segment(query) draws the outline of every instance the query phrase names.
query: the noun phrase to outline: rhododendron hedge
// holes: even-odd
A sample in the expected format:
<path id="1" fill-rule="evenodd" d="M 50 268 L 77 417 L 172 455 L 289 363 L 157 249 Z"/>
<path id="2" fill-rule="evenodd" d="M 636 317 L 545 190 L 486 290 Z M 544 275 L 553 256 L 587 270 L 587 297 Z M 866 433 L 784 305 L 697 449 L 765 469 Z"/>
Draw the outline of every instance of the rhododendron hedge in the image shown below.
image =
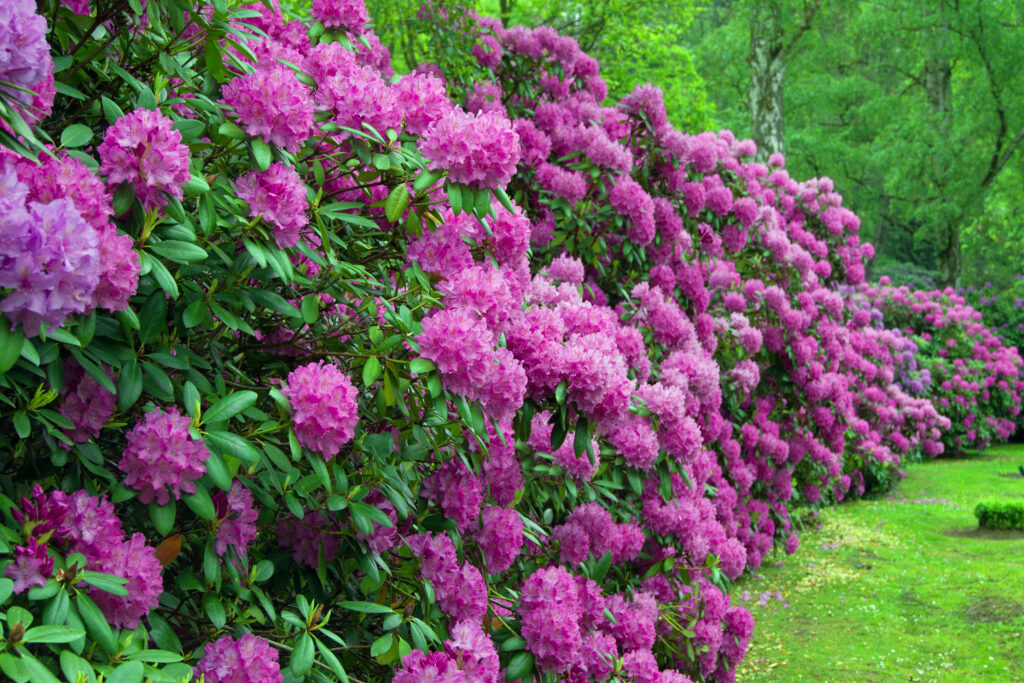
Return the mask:
<path id="1" fill-rule="evenodd" d="M 827 178 L 795 181 L 779 155 L 755 164 L 753 144 L 726 132 L 689 135 L 668 125 L 660 90 L 649 83 L 611 105 L 596 61 L 550 28 L 507 27 L 452 5 L 424 6 L 416 31 L 471 47 L 396 77 L 361 0 L 318 0 L 298 19 L 267 5 L 12 0 L 0 9 L 0 314 L 0 477 L 3 631 L 0 671 L 15 681 L 78 680 L 448 680 L 732 681 L 755 628 L 750 611 L 729 601 L 729 583 L 776 551 L 797 551 L 794 510 L 888 489 L 903 462 L 1004 437 L 1020 404 L 1019 355 L 1003 346 L 955 296 L 866 286 L 858 221 Z"/>

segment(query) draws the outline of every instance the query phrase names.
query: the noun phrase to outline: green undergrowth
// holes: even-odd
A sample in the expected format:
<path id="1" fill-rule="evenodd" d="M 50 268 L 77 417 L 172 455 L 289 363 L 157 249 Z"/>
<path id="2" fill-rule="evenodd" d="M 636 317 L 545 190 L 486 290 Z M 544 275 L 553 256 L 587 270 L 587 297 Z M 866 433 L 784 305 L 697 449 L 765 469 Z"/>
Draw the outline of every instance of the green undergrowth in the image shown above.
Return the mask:
<path id="1" fill-rule="evenodd" d="M 906 478 L 888 498 L 840 505 L 807 520 L 798 552 L 790 557 L 767 557 L 758 575 L 743 579 L 734 587 L 734 600 L 746 597 L 757 623 L 751 647 L 736 679 L 742 683 L 824 681 L 867 683 L 889 681 L 1024 681 L 1024 532 L 979 529 L 972 510 L 980 499 L 1024 499 L 1024 480 L 1017 467 L 1024 464 L 1024 445 L 1007 445 L 955 460 L 940 460 L 909 466 Z"/>

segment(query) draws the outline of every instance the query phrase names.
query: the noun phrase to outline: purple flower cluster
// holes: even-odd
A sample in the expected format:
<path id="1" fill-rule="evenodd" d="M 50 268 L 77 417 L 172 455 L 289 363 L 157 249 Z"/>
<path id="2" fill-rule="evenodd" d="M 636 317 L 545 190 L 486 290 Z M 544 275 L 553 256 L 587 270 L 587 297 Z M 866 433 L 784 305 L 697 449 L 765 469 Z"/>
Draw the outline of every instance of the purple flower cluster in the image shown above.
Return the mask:
<path id="1" fill-rule="evenodd" d="M 4 197 L 0 200 L 0 289 L 10 290 L 0 302 L 0 310 L 30 337 L 38 335 L 43 324 L 58 327 L 72 314 L 85 312 L 94 306 L 94 294 L 100 279 L 101 267 L 97 232 L 81 215 L 70 199 L 56 199 L 47 204 L 27 201 L 28 189 L 19 179 L 13 166 L 7 164 L 0 172 L 0 188 Z"/>

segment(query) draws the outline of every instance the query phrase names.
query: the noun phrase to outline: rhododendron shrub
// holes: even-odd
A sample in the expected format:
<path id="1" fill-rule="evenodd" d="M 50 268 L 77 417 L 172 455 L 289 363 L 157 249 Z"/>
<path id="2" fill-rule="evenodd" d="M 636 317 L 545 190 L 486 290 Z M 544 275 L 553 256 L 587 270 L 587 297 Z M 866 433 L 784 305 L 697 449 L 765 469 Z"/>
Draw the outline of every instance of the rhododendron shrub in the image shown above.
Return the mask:
<path id="1" fill-rule="evenodd" d="M 9 54 L 3 98 L 0 172 L 0 446 L 5 454 L 0 594 L 7 620 L 0 670 L 14 681 L 71 679 L 166 680 L 556 680 L 733 681 L 755 628 L 749 610 L 729 603 L 730 582 L 775 553 L 797 551 L 792 510 L 886 489 L 907 460 L 980 444 L 1004 434 L 1020 405 L 1019 360 L 954 299 L 866 285 L 858 221 L 827 178 L 796 181 L 779 155 L 757 165 L 752 144 L 727 132 L 686 134 L 668 125 L 660 90 L 645 84 L 611 104 L 596 61 L 551 28 L 507 27 L 454 6 L 423 7 L 417 28 L 429 43 L 471 46 L 397 78 L 360 0 L 318 0 L 295 18 L 268 1 L 235 8 L 183 0 L 132 7 L 49 1 L 0 9 L 0 54 Z"/>

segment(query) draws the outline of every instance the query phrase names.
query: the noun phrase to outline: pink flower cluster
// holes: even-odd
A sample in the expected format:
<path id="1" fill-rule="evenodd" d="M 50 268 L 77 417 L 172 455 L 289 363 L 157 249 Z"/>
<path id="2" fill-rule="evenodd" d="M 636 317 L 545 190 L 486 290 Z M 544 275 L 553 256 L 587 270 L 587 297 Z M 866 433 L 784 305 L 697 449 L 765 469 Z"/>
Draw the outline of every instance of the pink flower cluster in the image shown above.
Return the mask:
<path id="1" fill-rule="evenodd" d="M 287 384 L 280 390 L 288 399 L 294 412 L 293 421 L 296 436 L 303 446 L 319 453 L 327 460 L 332 459 L 346 443 L 353 439 L 358 418 L 358 392 L 350 379 L 334 366 L 320 361 L 298 367 L 288 375 Z"/>
<path id="2" fill-rule="evenodd" d="M 252 171 L 237 180 L 238 197 L 242 199 L 250 206 L 250 216 L 254 217 L 261 216 L 272 225 L 277 246 L 282 249 L 293 247 L 299 242 L 299 231 L 308 224 L 306 190 L 301 177 L 294 169 L 279 162 L 274 162 L 267 171 Z"/>
<path id="3" fill-rule="evenodd" d="M 86 569 L 107 573 L 126 579 L 127 596 L 118 596 L 92 587 L 90 593 L 110 623 L 117 628 L 134 629 L 141 618 L 157 605 L 163 586 L 160 564 L 152 548 L 140 532 L 127 539 L 112 504 L 105 497 L 99 498 L 89 495 L 83 490 L 68 494 L 58 490 L 45 493 L 37 483 L 33 488 L 31 498 L 22 498 L 20 506 L 11 510 L 14 518 L 23 525 L 29 540 L 27 545 L 16 547 L 16 561 L 7 567 L 6 575 L 15 581 L 15 592 L 22 592 L 32 586 L 43 586 L 53 572 L 53 558 L 48 556 L 47 547 L 52 543 L 67 553 L 80 553 L 86 557 Z"/>
<path id="4" fill-rule="evenodd" d="M 179 413 L 176 406 L 166 410 L 159 408 L 146 414 L 144 420 L 136 424 L 126 436 L 127 443 L 117 468 L 126 473 L 125 484 L 140 491 L 140 502 L 148 503 L 154 500 L 161 506 L 169 501 L 168 486 L 175 500 L 180 499 L 181 493 L 194 493 L 196 489 L 195 482 L 205 471 L 203 464 L 210 455 L 202 439 L 193 439 L 190 433 L 191 419 Z"/>
<path id="5" fill-rule="evenodd" d="M 138 109 L 123 116 L 107 129 L 103 140 L 97 149 L 100 159 L 100 173 L 107 176 L 109 184 L 114 185 L 126 182 L 132 185 L 146 211 L 165 207 L 168 195 L 182 200 L 184 184 L 190 180 L 188 147 L 182 143 L 181 133 L 173 128 L 173 121 L 162 113 L 146 109 Z"/>

